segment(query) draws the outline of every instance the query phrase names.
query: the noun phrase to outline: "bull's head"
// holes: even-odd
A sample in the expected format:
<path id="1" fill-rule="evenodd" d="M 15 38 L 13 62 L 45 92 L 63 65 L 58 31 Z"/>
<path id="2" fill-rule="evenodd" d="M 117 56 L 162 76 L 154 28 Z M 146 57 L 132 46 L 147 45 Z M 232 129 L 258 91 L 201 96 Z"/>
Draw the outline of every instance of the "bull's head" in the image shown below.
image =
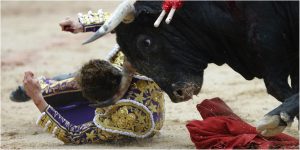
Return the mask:
<path id="1" fill-rule="evenodd" d="M 196 35 L 185 28 L 189 28 L 184 19 L 191 19 L 180 16 L 183 12 L 175 14 L 172 24 L 169 25 L 162 23 L 159 28 L 155 28 L 153 24 L 161 11 L 161 2 L 150 2 L 142 1 L 136 2 L 132 0 L 128 0 L 119 5 L 116 11 L 112 14 L 110 19 L 96 32 L 96 34 L 85 43 L 91 42 L 115 29 L 117 36 L 117 41 L 130 63 L 141 73 L 153 79 L 169 96 L 173 102 L 180 102 L 188 100 L 192 98 L 192 96 L 199 93 L 202 85 L 203 77 L 203 70 L 207 67 L 207 62 L 197 49 L 196 43 L 190 41 L 190 36 L 194 36 Z"/>

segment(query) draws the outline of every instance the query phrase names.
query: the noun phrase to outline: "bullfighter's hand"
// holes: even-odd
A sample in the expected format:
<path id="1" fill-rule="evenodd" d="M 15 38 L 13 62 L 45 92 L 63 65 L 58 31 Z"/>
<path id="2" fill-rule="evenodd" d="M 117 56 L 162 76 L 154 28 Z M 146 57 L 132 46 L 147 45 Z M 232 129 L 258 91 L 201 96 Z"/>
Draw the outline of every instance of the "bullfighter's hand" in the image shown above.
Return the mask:
<path id="1" fill-rule="evenodd" d="M 67 18 L 59 23 L 60 26 L 63 32 L 64 31 L 73 33 L 77 34 L 75 33 L 83 32 L 83 26 L 78 22 L 80 21 L 76 21 L 67 17 Z"/>
<path id="2" fill-rule="evenodd" d="M 25 73 L 23 82 L 26 93 L 33 101 L 37 108 L 42 112 L 45 110 L 48 105 L 44 99 L 41 92 L 41 88 L 39 83 L 37 79 L 35 77 L 34 79 L 34 74 L 30 71 L 29 71 L 25 72 Z"/>
<path id="3" fill-rule="evenodd" d="M 277 134 L 282 133 L 282 132 L 287 126 L 291 126 L 291 122 L 290 122 L 286 125 L 282 124 L 282 118 L 278 115 L 273 115 L 271 116 L 267 115 L 261 120 L 260 120 L 257 126 L 257 131 L 261 132 L 260 134 L 267 137 L 273 136 Z"/>

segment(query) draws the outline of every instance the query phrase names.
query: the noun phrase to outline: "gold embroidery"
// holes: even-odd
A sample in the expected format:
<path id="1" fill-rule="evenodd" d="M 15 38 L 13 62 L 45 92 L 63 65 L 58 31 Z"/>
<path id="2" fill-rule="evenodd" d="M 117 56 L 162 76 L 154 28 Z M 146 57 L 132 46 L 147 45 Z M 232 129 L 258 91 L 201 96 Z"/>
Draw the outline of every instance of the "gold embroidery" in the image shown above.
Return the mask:
<path id="1" fill-rule="evenodd" d="M 96 114 L 103 114 L 108 110 L 105 108 L 96 108 L 95 113 Z"/>
<path id="2" fill-rule="evenodd" d="M 96 13 L 91 11 L 87 13 L 89 14 L 83 14 L 79 13 L 78 16 L 79 21 L 84 27 L 85 28 L 96 26 L 101 26 L 110 16 L 111 15 L 107 12 L 103 12 L 102 10 L 100 10 Z"/>
<path id="3" fill-rule="evenodd" d="M 137 84 L 137 89 L 138 89 L 143 93 L 147 91 L 149 89 L 147 81 L 143 80 L 139 80 L 138 82 L 137 80 L 136 86 Z"/>
<path id="4" fill-rule="evenodd" d="M 135 98 L 134 99 L 139 102 L 142 103 L 144 99 L 144 95 L 142 91 L 141 93 L 138 94 L 138 93 L 133 94 L 135 95 Z"/>
<path id="5" fill-rule="evenodd" d="M 55 126 L 56 128 L 56 125 L 52 120 L 50 124 L 49 123 L 47 130 L 46 128 L 47 132 L 52 133 L 52 132 L 54 128 Z"/>
<path id="6" fill-rule="evenodd" d="M 140 117 L 138 117 L 138 122 L 141 123 L 143 123 L 146 117 L 144 116 L 143 116 L 142 112 L 138 111 L 134 111 L 135 115 Z"/>
<path id="7" fill-rule="evenodd" d="M 122 66 L 123 66 L 124 56 L 124 54 L 120 51 L 118 51 L 110 60 L 111 63 L 115 65 Z"/>
<path id="8" fill-rule="evenodd" d="M 69 142 L 67 138 L 66 137 L 66 132 L 63 130 L 59 128 L 57 132 L 57 135 L 56 135 L 58 139 L 62 140 L 64 143 L 68 143 Z"/>
<path id="9" fill-rule="evenodd" d="M 44 128 L 45 126 L 45 125 L 49 119 L 49 116 L 47 115 L 45 115 L 39 120 L 38 125 L 39 125 Z"/>
<path id="10" fill-rule="evenodd" d="M 150 100 L 151 99 L 155 101 L 158 102 L 162 101 L 160 100 L 163 99 L 163 95 L 162 92 L 156 91 L 157 92 L 152 92 L 150 96 Z"/>
<path id="11" fill-rule="evenodd" d="M 110 109 L 105 116 L 95 116 L 97 117 L 95 123 L 107 129 L 120 130 L 118 131 L 127 132 L 133 132 L 138 135 L 143 135 L 147 133 L 151 128 L 152 125 L 150 115 L 143 107 L 137 105 L 130 102 L 123 102 L 113 105 L 113 108 Z"/>
<path id="12" fill-rule="evenodd" d="M 90 133 L 86 133 L 86 139 L 92 141 L 93 142 L 95 137 L 97 136 L 94 134 L 94 130 L 93 129 Z"/>
<path id="13" fill-rule="evenodd" d="M 157 106 L 152 103 L 149 103 L 151 104 L 147 107 L 153 112 L 157 112 Z"/>

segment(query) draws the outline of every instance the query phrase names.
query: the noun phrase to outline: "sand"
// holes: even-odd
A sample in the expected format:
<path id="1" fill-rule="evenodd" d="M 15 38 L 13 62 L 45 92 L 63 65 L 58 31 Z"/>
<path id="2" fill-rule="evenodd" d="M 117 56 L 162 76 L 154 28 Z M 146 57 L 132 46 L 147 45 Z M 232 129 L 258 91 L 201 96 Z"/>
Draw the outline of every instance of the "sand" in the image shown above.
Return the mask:
<path id="1" fill-rule="evenodd" d="M 190 139 L 189 134 L 185 126 L 188 120 L 197 119 L 202 119 L 194 106 L 203 100 L 215 97 L 220 97 L 240 116 L 246 121 L 253 125 L 268 112 L 280 104 L 280 103 L 271 96 L 267 94 L 262 80 L 256 79 L 251 81 L 247 81 L 240 75 L 226 65 L 218 66 L 212 64 L 205 70 L 204 81 L 201 93 L 192 100 L 179 104 L 172 103 L 166 95 L 166 118 L 164 126 L 159 134 L 148 140 L 139 140 L 128 143 L 116 144 L 66 145 L 35 125 L 35 122 L 40 113 L 31 101 L 22 103 L 16 103 L 9 100 L 9 95 L 22 81 L 24 71 L 31 70 L 38 76 L 42 75 L 49 76 L 76 71 L 83 63 L 93 58 L 104 58 L 115 43 L 115 35 L 111 34 L 107 35 L 100 40 L 91 44 L 84 46 L 81 45 L 92 33 L 79 34 L 75 34 L 61 32 L 58 22 L 67 16 L 76 17 L 77 12 L 85 12 L 102 8 L 110 12 L 119 2 L 77 2 L 71 1 L 69 2 L 2 2 L 1 12 L 2 22 L 1 35 L 2 39 L 1 52 L 1 119 L 1 149 L 39 148 L 72 149 L 78 148 L 82 149 L 89 148 L 125 149 L 140 148 L 177 148 L 192 149 L 194 146 Z M 298 121 L 296 120 L 291 128 L 284 131 L 288 134 L 298 138 L 299 134 L 297 129 Z"/>

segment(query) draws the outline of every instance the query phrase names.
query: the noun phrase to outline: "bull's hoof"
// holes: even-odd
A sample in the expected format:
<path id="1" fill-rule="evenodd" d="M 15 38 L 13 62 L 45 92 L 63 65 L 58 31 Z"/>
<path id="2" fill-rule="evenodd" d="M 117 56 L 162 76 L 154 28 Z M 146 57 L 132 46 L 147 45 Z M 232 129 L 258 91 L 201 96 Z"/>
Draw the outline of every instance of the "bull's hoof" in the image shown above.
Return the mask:
<path id="1" fill-rule="evenodd" d="M 30 100 L 30 97 L 27 96 L 25 91 L 23 87 L 22 86 L 18 86 L 18 88 L 10 94 L 10 99 L 15 102 L 25 102 Z"/>
<path id="2" fill-rule="evenodd" d="M 257 126 L 257 131 L 259 131 L 261 135 L 268 137 L 277 135 L 278 134 L 282 133 L 284 129 L 288 126 L 291 126 L 292 122 L 290 119 L 290 117 L 287 113 L 283 113 L 283 112 L 279 114 L 281 115 L 275 115 L 271 116 L 267 115 L 262 119 L 259 122 Z"/>

